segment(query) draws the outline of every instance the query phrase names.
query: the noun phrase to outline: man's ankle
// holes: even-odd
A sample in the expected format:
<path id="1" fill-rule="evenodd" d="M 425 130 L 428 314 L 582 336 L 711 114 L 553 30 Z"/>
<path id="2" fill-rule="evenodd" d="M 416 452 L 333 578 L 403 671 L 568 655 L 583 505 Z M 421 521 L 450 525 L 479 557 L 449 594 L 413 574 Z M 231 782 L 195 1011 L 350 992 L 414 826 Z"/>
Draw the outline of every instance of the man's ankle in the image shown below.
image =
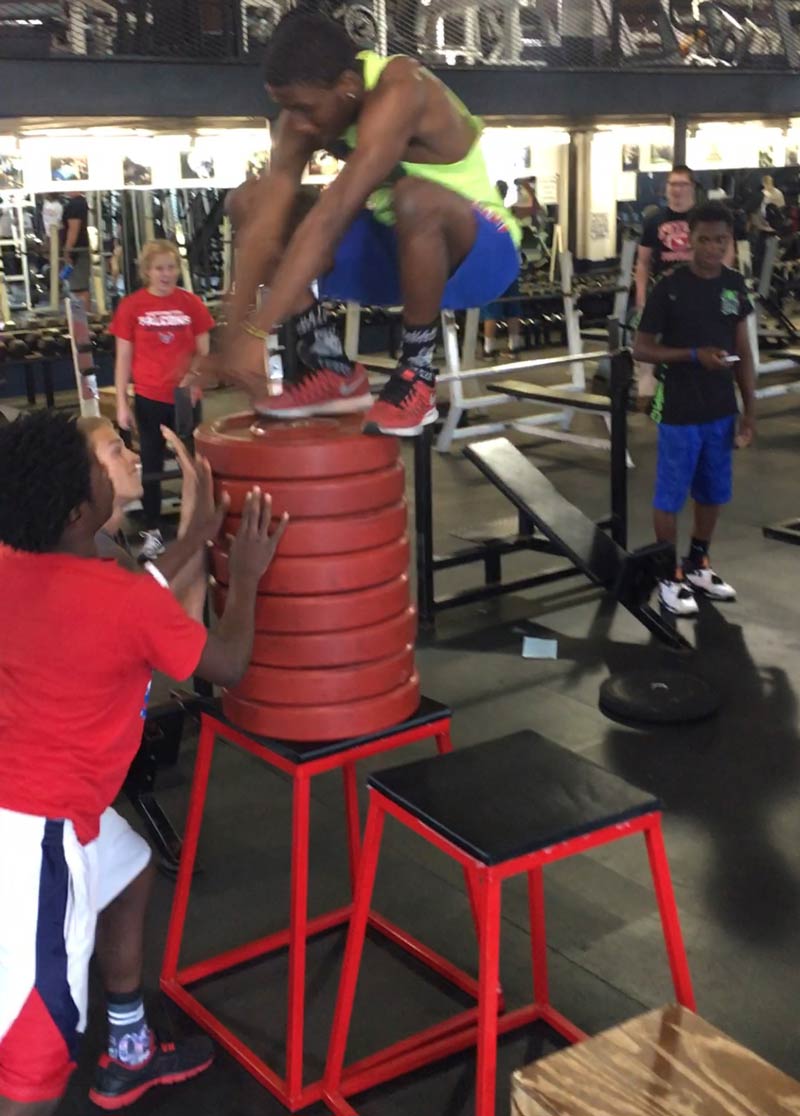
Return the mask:
<path id="1" fill-rule="evenodd" d="M 128 993 L 106 993 L 108 1025 L 108 1056 L 127 1067 L 134 1068 L 144 1064 L 151 1057 L 153 1046 L 153 1036 L 148 1024 L 140 988 Z"/>

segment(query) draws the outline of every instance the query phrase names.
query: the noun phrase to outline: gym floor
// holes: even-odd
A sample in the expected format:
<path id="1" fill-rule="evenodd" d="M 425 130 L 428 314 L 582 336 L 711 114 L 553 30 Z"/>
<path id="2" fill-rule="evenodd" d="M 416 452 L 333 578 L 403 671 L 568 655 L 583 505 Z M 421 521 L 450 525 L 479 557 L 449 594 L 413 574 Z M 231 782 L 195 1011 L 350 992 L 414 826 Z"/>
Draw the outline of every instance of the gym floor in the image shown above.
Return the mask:
<path id="1" fill-rule="evenodd" d="M 418 658 L 425 693 L 453 706 L 456 748 L 529 727 L 664 798 L 666 841 L 701 1015 L 793 1076 L 800 1078 L 797 960 L 800 955 L 800 757 L 795 679 L 800 678 L 800 595 L 797 591 L 800 550 L 762 538 L 761 525 L 800 514 L 796 471 L 800 402 L 791 396 L 762 403 L 758 445 L 736 457 L 736 497 L 722 519 L 713 553 L 715 565 L 740 592 L 737 604 L 703 607 L 697 622 L 680 622 L 697 651 L 686 657 L 656 647 L 632 618 L 580 580 L 443 615 L 435 639 L 420 638 Z M 671 999 L 672 993 L 643 842 L 632 838 L 550 867 L 546 873 L 552 991 L 556 1007 L 593 1033 Z M 217 749 L 182 960 L 194 960 L 285 925 L 289 891 L 290 798 L 286 779 L 223 744 Z M 474 937 L 459 869 L 409 832 L 389 825 L 375 898 L 384 912 L 466 967 L 475 967 Z M 720 715 L 702 725 L 639 731 L 616 726 L 597 710 L 598 687 L 609 672 L 663 663 L 691 670 L 713 681 L 725 697 Z M 457 1004 L 448 992 L 376 939 L 368 947 L 349 1049 L 349 1060 L 444 1016 Z M 279 1060 L 285 1019 L 286 957 L 282 955 L 203 986 L 202 998 L 260 1053 Z M 213 1068 L 200 1079 L 144 1098 L 134 1110 L 141 1114 L 269 1116 L 285 1110 L 222 1051 Z M 357 1099 L 363 1116 L 471 1113 L 474 1060 L 464 1054 Z M 311 911 L 318 912 L 345 900 L 347 877 L 340 779 L 336 772 L 312 782 Z M 458 545 L 450 532 L 511 516 L 501 496 L 459 455 L 435 460 L 435 518 L 440 552 Z M 595 451 L 519 438 L 565 496 L 594 517 L 607 512 L 607 457 Z M 343 932 L 317 939 L 310 948 L 307 987 L 307 1071 L 316 1074 L 322 1065 L 336 991 Z M 509 1003 L 523 1002 L 530 989 L 526 891 L 521 878 L 505 886 L 502 977 Z M 156 983 L 174 885 L 161 875 L 156 885 L 148 931 L 146 982 L 153 1022 L 168 1036 L 193 1029 L 173 1004 L 159 1002 Z M 630 545 L 650 542 L 649 504 L 655 461 L 655 427 L 641 415 L 631 418 Z M 101 990 L 94 980 L 90 1025 L 82 1061 L 59 1113 L 85 1116 L 87 1083 L 105 1034 Z M 502 1041 L 498 1071 L 498 1114 L 508 1112 L 510 1071 L 553 1049 L 553 1036 L 535 1031 Z M 183 824 L 194 752 L 191 736 L 184 744 L 178 769 L 162 778 L 159 800 L 179 826 Z M 521 658 L 522 631 L 552 634 L 559 642 L 556 662 Z M 207 414 L 237 409 L 225 392 L 208 399 Z M 428 743 L 395 754 L 388 762 L 403 762 L 432 752 Z M 575 428 L 601 435 L 599 419 L 578 415 Z M 476 566 L 441 583 L 455 589 L 480 571 Z M 508 572 L 530 568 L 531 557 L 514 556 Z"/>

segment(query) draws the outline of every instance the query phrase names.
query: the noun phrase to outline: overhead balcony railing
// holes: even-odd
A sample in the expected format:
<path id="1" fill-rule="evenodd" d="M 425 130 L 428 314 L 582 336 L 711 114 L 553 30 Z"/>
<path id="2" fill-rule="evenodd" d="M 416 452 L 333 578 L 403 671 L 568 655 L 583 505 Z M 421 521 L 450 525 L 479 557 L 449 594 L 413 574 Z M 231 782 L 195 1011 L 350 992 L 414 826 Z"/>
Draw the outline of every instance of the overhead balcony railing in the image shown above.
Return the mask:
<path id="1" fill-rule="evenodd" d="M 359 44 L 384 52 L 412 54 L 432 66 L 473 66 L 627 70 L 701 68 L 708 70 L 800 70 L 800 0 L 383 0 L 0 0 L 0 59 L 79 57 L 102 59 L 250 60 L 258 58 L 282 14 L 299 3 L 341 20 Z"/>

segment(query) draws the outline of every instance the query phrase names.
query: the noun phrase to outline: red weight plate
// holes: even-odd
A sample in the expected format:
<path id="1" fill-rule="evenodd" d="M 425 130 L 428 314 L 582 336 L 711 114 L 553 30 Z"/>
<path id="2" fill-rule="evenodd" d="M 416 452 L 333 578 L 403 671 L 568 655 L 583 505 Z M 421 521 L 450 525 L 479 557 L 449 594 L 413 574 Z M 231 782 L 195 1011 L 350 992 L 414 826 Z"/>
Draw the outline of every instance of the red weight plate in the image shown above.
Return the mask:
<path id="1" fill-rule="evenodd" d="M 389 581 L 407 570 L 409 559 L 409 546 L 407 536 L 370 550 L 323 556 L 299 557 L 282 557 L 280 551 L 259 583 L 259 592 L 280 595 L 311 595 L 354 591 Z M 228 584 L 228 564 L 227 553 L 216 545 L 212 550 L 211 561 L 212 571 L 216 580 Z"/>
<path id="2" fill-rule="evenodd" d="M 251 411 L 228 416 L 199 427 L 194 438 L 197 449 L 207 457 L 215 474 L 266 481 L 270 480 L 343 476 L 381 469 L 397 461 L 400 447 L 396 438 L 367 436 L 361 433 L 362 416 L 312 417 L 294 420 L 277 420 L 261 417 Z"/>
<path id="3" fill-rule="evenodd" d="M 396 462 L 389 467 L 342 478 L 330 478 L 300 481 L 263 482 L 261 487 L 271 495 L 273 515 L 278 517 L 287 511 L 291 517 L 305 518 L 326 517 L 364 513 L 399 502 L 403 497 L 405 489 L 405 477 L 402 463 Z M 251 479 L 217 478 L 215 485 L 216 498 L 220 499 L 224 491 L 230 498 L 229 514 L 240 516 L 246 494 L 256 484 Z"/>
<path id="4" fill-rule="evenodd" d="M 257 665 L 293 668 L 326 668 L 367 663 L 402 651 L 407 644 L 414 642 L 416 631 L 416 610 L 411 606 L 395 616 L 376 624 L 334 632 L 295 635 L 256 633 L 250 662 Z"/>
<path id="5" fill-rule="evenodd" d="M 378 623 L 403 611 L 409 605 L 409 586 L 407 574 L 390 581 L 358 592 L 325 595 L 286 597 L 259 595 L 256 601 L 256 631 L 278 633 L 321 633 L 363 627 Z M 213 585 L 212 595 L 215 612 L 219 617 L 225 609 L 226 591 L 222 585 Z"/>
<path id="6" fill-rule="evenodd" d="M 251 665 L 241 682 L 229 691 L 236 698 L 278 705 L 315 706 L 360 700 L 385 693 L 405 683 L 414 671 L 414 647 L 409 644 L 401 652 L 375 661 L 351 666 L 320 669 L 289 669 Z"/>
<path id="7" fill-rule="evenodd" d="M 419 679 L 416 673 L 401 686 L 384 694 L 358 701 L 307 707 L 277 706 L 239 699 L 228 693 L 223 694 L 222 702 L 225 715 L 246 732 L 271 738 L 303 742 L 318 742 L 349 739 L 390 728 L 403 722 L 414 714 L 419 704 Z"/>
<path id="8" fill-rule="evenodd" d="M 407 523 L 406 507 L 403 502 L 386 508 L 356 516 L 341 516 L 328 519 L 291 519 L 280 543 L 280 555 L 285 558 L 361 551 L 381 546 L 403 536 Z M 226 534 L 235 535 L 241 522 L 240 517 L 230 516 L 225 521 L 223 529 Z"/>

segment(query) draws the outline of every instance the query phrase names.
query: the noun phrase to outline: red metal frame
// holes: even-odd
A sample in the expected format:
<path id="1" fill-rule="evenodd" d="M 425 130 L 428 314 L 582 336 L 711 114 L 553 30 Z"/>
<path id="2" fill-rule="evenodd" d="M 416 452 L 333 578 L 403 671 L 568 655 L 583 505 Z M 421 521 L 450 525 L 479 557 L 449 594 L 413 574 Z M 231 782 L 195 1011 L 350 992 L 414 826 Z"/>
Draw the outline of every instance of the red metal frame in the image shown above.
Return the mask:
<path id="1" fill-rule="evenodd" d="M 345 803 L 351 894 L 355 886 L 362 851 L 355 763 L 360 759 L 432 737 L 440 754 L 451 751 L 450 714 L 418 726 L 389 730 L 381 737 L 302 764 L 294 763 L 204 712 L 202 722 L 181 857 L 161 972 L 161 989 L 293 1113 L 322 1097 L 322 1080 L 304 1083 L 304 1024 L 307 939 L 344 924 L 351 918 L 352 903 L 309 920 L 308 905 L 310 783 L 313 776 L 338 768 L 342 770 Z M 215 743 L 220 737 L 293 778 L 293 792 L 290 913 L 289 927 L 180 969 L 178 965 Z M 259 1057 L 187 990 L 190 985 L 288 946 L 289 974 L 285 1078 Z M 476 1000 L 479 981 L 378 913 L 368 909 L 367 924 Z M 473 913 L 477 918 L 476 879 L 469 865 L 464 864 L 465 880 Z M 367 1069 L 381 1063 L 382 1054 L 368 1060 Z M 477 1019 L 477 1006 L 464 1014 L 471 1021 Z"/>
<path id="2" fill-rule="evenodd" d="M 570 1042 L 580 1041 L 588 1036 L 550 1004 L 547 969 L 543 876 L 543 865 L 639 833 L 644 833 L 676 997 L 681 1005 L 695 1011 L 695 1002 L 664 845 L 659 811 L 604 828 L 490 867 L 474 859 L 372 787 L 355 897 L 323 1084 L 323 1098 L 334 1116 L 358 1116 L 346 1098 L 477 1044 L 476 1116 L 495 1116 L 496 1054 L 498 1036 L 540 1019 Z M 384 824 L 389 814 L 464 866 L 467 877 L 476 883 L 478 903 L 479 951 L 479 994 L 477 1022 L 474 1009 L 405 1039 L 373 1056 L 345 1067 L 344 1061 Z M 501 915 L 501 887 L 503 880 L 523 872 L 528 875 L 534 1002 L 504 1014 L 498 991 Z"/>

